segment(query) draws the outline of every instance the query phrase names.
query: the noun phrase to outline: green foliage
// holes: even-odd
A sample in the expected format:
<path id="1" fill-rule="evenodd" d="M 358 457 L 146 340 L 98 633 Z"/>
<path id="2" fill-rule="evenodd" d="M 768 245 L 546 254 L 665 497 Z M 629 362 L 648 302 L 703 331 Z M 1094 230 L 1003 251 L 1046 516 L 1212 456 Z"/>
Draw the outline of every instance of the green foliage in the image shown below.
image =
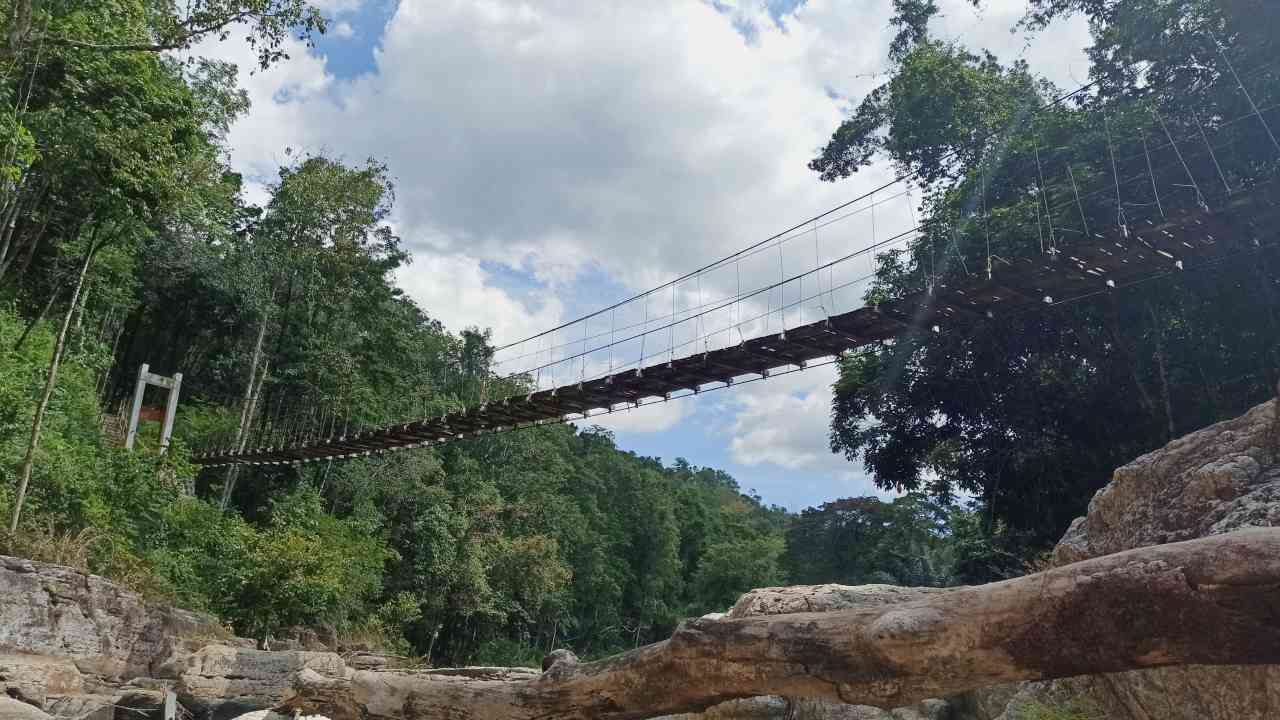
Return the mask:
<path id="1" fill-rule="evenodd" d="M 947 525 L 947 509 L 919 495 L 906 495 L 889 502 L 870 497 L 840 499 L 803 511 L 788 525 L 786 563 L 792 582 L 803 584 L 834 582 L 844 584 L 886 583 L 913 586 L 945 586 L 955 583 L 954 539 Z"/>
<path id="2" fill-rule="evenodd" d="M 1000 316 L 996 322 L 959 323 L 942 333 L 912 332 L 841 357 L 831 431 L 832 448 L 871 471 L 880 487 L 923 492 L 945 503 L 964 492 L 979 499 L 978 528 L 960 527 L 961 574 L 970 578 L 1000 577 L 1019 570 L 1023 558 L 1057 539 L 1115 467 L 1190 430 L 1233 415 L 1270 396 L 1280 352 L 1278 317 L 1254 309 L 1275 305 L 1275 253 L 1260 253 L 1248 261 L 1049 310 Z M 870 93 L 810 166 L 826 180 L 837 180 L 882 157 L 920 178 L 925 224 L 910 249 L 882 257 L 867 301 L 884 301 L 960 280 L 993 261 L 998 282 L 1002 262 L 1042 257 L 1043 207 L 1068 207 L 1068 226 L 1115 227 L 1120 220 L 1114 193 L 1086 193 L 1078 202 L 1074 186 L 1105 187 L 1112 176 L 1147 178 L 1166 187 L 1223 173 L 1234 188 L 1271 182 L 1278 168 L 1273 144 L 1260 122 L 1225 122 L 1251 113 L 1221 53 L 1239 69 L 1255 68 L 1247 84 L 1259 107 L 1271 107 L 1280 93 L 1271 64 L 1280 11 L 1265 2 L 1035 0 L 1025 23 L 1033 29 L 1073 11 L 1088 14 L 1095 43 L 1090 53 L 1096 87 L 1068 102 L 1021 61 L 1005 67 L 991 57 L 928 36 L 934 3 L 896 0 L 898 35 L 890 80 Z M 1192 110 L 1217 117 L 1216 155 L 1197 151 L 1149 165 L 1141 141 L 1165 137 L 1152 112 L 1168 124 L 1172 137 L 1200 137 Z M 1159 213 L 1150 186 L 1125 186 L 1124 211 L 1145 218 L 1196 207 L 1194 193 L 1165 194 Z M 1068 254 L 1071 241 L 1060 214 L 1056 241 Z M 1041 160 L 1058 170 L 1045 180 Z"/>
<path id="3" fill-rule="evenodd" d="M 981 158 L 991 139 L 1018 117 L 1039 104 L 1038 87 L 1024 63 L 1005 68 L 990 54 L 975 55 L 955 45 L 923 40 L 903 55 L 890 81 L 869 93 L 852 116 L 839 126 L 828 144 L 809 166 L 827 180 L 846 178 L 881 154 L 893 159 L 904 172 L 916 172 L 925 184 L 954 179 Z"/>
<path id="4" fill-rule="evenodd" d="M 782 584 L 783 578 L 779 561 L 786 545 L 782 537 L 765 535 L 733 541 L 722 541 L 708 546 L 700 561 L 694 577 L 694 583 L 698 597 L 715 606 L 726 608 L 732 606 L 745 589 L 776 586 Z"/>
<path id="5" fill-rule="evenodd" d="M 212 612 L 226 618 L 233 617 L 238 607 L 239 589 L 245 586 L 251 575 L 258 538 L 256 530 L 237 515 L 220 512 L 216 506 L 195 498 L 184 498 L 174 503 L 165 519 L 163 530 L 152 538 L 147 554 L 159 575 L 166 578 L 177 601 L 184 606 Z"/>
<path id="6" fill-rule="evenodd" d="M 383 564 L 394 557 L 379 538 L 350 521 L 336 518 L 323 511 L 321 498 L 315 490 L 303 487 L 283 497 L 272 506 L 270 522 L 254 538 L 248 574 L 237 596 L 235 609 L 229 613 L 236 626 L 254 634 L 267 633 L 274 629 L 298 626 L 345 625 L 367 614 L 380 591 Z"/>
<path id="7" fill-rule="evenodd" d="M 23 173 L 35 160 L 37 156 L 35 141 L 29 130 L 21 124 L 15 114 L 0 114 L 0 181 L 8 185 L 16 185 L 21 179 Z"/>
<path id="8" fill-rule="evenodd" d="M 72 0 L 55 3 L 35 3 L 30 0 L 15 0 L 13 11 L 3 18 L 8 45 L 0 49 L 0 56 L 7 59 L 50 46 L 93 55 L 156 53 L 186 49 L 206 38 L 226 40 L 237 30 L 245 33 L 245 41 L 257 52 L 259 65 L 264 68 L 288 56 L 282 46 L 292 35 L 310 43 L 314 35 L 325 32 L 326 20 L 317 8 L 302 0 L 195 0 L 179 3 L 172 0 L 114 0 L 107 2 Z"/>

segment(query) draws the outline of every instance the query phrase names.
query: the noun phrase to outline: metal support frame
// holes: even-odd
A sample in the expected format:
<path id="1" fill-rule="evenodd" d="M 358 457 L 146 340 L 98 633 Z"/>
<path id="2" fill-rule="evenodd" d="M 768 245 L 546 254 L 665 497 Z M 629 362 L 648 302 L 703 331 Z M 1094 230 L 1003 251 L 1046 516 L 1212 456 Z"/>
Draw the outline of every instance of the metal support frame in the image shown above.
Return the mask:
<path id="1" fill-rule="evenodd" d="M 168 393 L 165 414 L 162 425 L 160 443 L 160 453 L 163 454 L 169 447 L 183 375 L 177 372 L 171 377 L 160 376 L 149 371 L 149 364 L 143 363 L 140 368 L 130 411 L 128 430 L 125 443 L 126 449 L 132 450 L 135 443 L 146 386 L 150 385 L 167 389 Z"/>

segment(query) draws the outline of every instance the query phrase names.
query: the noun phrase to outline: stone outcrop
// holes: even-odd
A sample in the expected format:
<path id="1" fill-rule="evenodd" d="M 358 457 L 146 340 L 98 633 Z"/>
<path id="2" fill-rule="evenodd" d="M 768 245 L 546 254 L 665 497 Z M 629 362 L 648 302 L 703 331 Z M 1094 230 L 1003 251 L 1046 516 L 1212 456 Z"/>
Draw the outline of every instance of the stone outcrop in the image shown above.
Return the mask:
<path id="1" fill-rule="evenodd" d="M 1096 493 L 1085 516 L 1075 520 L 1053 552 L 1056 566 L 1136 548 L 1216 535 L 1245 528 L 1280 526 L 1280 404 L 1271 400 L 1240 416 L 1187 435 L 1116 470 L 1110 483 Z M 1280 666 L 1185 666 L 1081 677 L 986 691 L 968 702 L 983 709 L 973 715 L 980 720 L 1020 720 L 1027 705 L 1081 704 L 1109 720 L 1249 720 L 1280 717 Z M 1011 697 L 1001 714 L 991 715 L 991 698 Z M 1215 633 L 1215 628 L 1205 627 L 1205 634 Z"/>
<path id="2" fill-rule="evenodd" d="M 941 590 L 907 591 L 892 601 L 871 593 L 867 602 L 847 609 L 745 617 L 699 618 L 680 623 L 669 639 L 597 661 L 576 663 L 568 653 L 550 663 L 546 672 L 518 675 L 494 669 L 352 672 L 331 676 L 306 668 L 296 674 L 292 695 L 280 709 L 325 715 L 336 720 L 442 720 L 464 718 L 471 720 L 628 720 L 701 711 L 728 700 L 763 695 L 817 699 L 892 708 L 1001 683 L 1168 666 L 1280 663 L 1280 617 L 1276 612 L 1276 589 L 1280 587 L 1280 528 L 1252 528 L 1206 538 L 1146 547 L 1082 561 L 1003 582 Z"/>
<path id="3" fill-rule="evenodd" d="M 53 717 L 34 706 L 16 699 L 0 696 L 0 718 L 7 720 L 52 720 Z"/>
<path id="4" fill-rule="evenodd" d="M 276 706 L 287 698 L 295 674 L 304 669 L 309 669 L 325 674 L 342 674 L 347 669 L 341 657 L 331 652 L 293 651 L 265 651 L 221 645 L 209 645 L 196 652 L 183 655 L 162 670 L 160 676 L 174 680 L 174 688 L 184 706 L 198 714 L 227 716 Z"/>
<path id="5" fill-rule="evenodd" d="M 56 565 L 0 555 L 0 702 L 0 718 L 67 718 L 99 720 L 159 718 L 166 691 L 174 692 L 183 708 L 198 719 L 222 720 L 276 705 L 283 700 L 296 673 L 307 668 L 329 673 L 345 671 L 343 660 L 331 652 L 286 651 L 270 652 L 254 649 L 255 642 L 232 636 L 211 617 L 165 606 L 149 605 L 138 595 L 103 578 Z M 377 656 L 361 655 L 368 663 Z"/>
<path id="6" fill-rule="evenodd" d="M 70 659 L 80 672 L 107 677 L 150 676 L 156 665 L 174 653 L 174 643 L 184 640 L 214 640 L 230 636 L 212 617 L 168 607 L 149 607 L 140 596 L 96 575 L 79 572 L 71 568 L 0 555 L 0 650 L 13 649 L 28 654 Z"/>
<path id="7" fill-rule="evenodd" d="M 755 589 L 741 596 L 725 616 L 735 618 L 805 612 L 824 612 L 857 607 L 887 606 L 939 593 L 941 589 L 904 587 L 878 584 L 858 586 L 825 584 L 812 586 L 793 586 Z M 937 699 L 927 700 L 912 706 L 889 710 L 863 705 L 851 705 L 816 699 L 789 699 L 770 697 L 744 701 L 733 701 L 711 709 L 700 716 L 708 720 L 748 718 L 807 720 L 950 720 L 953 713 L 948 702 Z"/>

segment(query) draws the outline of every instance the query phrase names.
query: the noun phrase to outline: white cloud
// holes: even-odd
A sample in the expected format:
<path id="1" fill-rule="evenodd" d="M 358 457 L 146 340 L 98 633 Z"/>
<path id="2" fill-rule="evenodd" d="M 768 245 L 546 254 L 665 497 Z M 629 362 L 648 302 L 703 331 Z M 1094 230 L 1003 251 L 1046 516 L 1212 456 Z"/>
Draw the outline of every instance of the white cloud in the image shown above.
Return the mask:
<path id="1" fill-rule="evenodd" d="M 672 401 L 652 403 L 636 408 L 597 415 L 574 423 L 581 427 L 597 425 L 616 432 L 649 433 L 661 432 L 673 428 L 686 418 L 692 409 L 690 403 L 695 401 L 691 399 L 680 399 Z"/>
<path id="2" fill-rule="evenodd" d="M 738 389 L 730 401 L 737 409 L 730 432 L 730 447 L 734 460 L 745 465 L 768 463 L 790 469 L 829 467 L 832 455 L 826 443 L 831 402 L 831 387 L 836 375 L 834 366 L 825 366 L 774 378 Z"/>
<path id="3" fill-rule="evenodd" d="M 495 337 L 509 337 L 525 332 L 530 328 L 548 327 L 557 323 L 562 315 L 562 303 L 553 295 L 547 295 L 539 307 L 531 308 L 493 284 L 492 279 L 476 259 L 461 255 L 441 255 L 419 251 L 411 264 L 398 272 L 397 282 L 429 315 L 442 321 L 450 330 L 459 331 L 467 327 L 492 328 Z"/>
<path id="4" fill-rule="evenodd" d="M 352 25 L 348 22 L 344 20 L 336 23 L 329 32 L 333 36 L 340 39 L 352 39 L 355 35 L 355 31 Z"/>
<path id="5" fill-rule="evenodd" d="M 402 0 L 376 51 L 378 72 L 340 83 L 323 72 L 323 59 L 304 54 L 247 80 L 256 108 L 231 134 L 237 162 L 259 176 L 273 173 L 283 146 L 338 153 L 351 159 L 385 157 L 398 181 L 397 225 L 415 252 L 500 262 L 530 270 L 554 289 L 567 285 L 590 262 L 628 287 L 647 287 L 769 234 L 878 182 L 884 173 L 861 173 L 852 181 L 835 185 L 819 183 L 805 164 L 839 122 L 843 107 L 830 94 L 853 99 L 877 83 L 888 39 L 888 2 L 866 7 L 826 0 L 810 0 L 782 29 L 768 19 L 759 3 L 743 3 L 738 18 L 755 16 L 758 32 L 749 44 L 711 4 L 678 1 L 602 4 L 555 0 L 540 3 Z M 1005 30 L 1016 16 L 1001 0 L 979 26 L 983 39 L 1018 47 Z M 948 0 L 947 22 L 973 16 L 961 0 Z M 401 274 L 407 284 L 412 276 L 427 262 Z M 331 0 L 329 10 L 351 5 Z"/>
<path id="6" fill-rule="evenodd" d="M 726 399 L 731 419 L 724 430 L 733 462 L 749 468 L 777 468 L 790 479 L 786 488 L 772 493 L 793 498 L 807 498 L 804 503 L 820 502 L 819 498 L 873 495 L 888 498 L 896 494 L 876 487 L 871 476 L 860 465 L 830 451 L 828 440 L 833 384 L 836 378 L 835 365 L 827 365 L 789 374 L 738 388 Z"/>

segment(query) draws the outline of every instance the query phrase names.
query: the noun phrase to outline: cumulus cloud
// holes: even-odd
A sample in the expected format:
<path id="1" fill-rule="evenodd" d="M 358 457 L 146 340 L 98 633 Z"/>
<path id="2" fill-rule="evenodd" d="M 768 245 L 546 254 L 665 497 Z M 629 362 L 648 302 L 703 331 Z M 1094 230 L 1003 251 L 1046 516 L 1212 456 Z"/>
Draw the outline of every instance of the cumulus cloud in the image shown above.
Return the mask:
<path id="1" fill-rule="evenodd" d="M 607 414 L 596 415 L 574 423 L 582 427 L 597 425 L 616 432 L 627 433 L 652 433 L 665 431 L 673 428 L 683 421 L 690 413 L 692 399 L 678 399 L 670 402 L 656 402 L 636 408 L 618 411 Z"/>
<path id="2" fill-rule="evenodd" d="M 442 321 L 450 329 L 456 331 L 471 327 L 492 330 L 495 337 L 509 337 L 526 331 L 531 327 L 547 327 L 555 324 L 561 317 L 563 306 L 554 295 L 547 294 L 536 307 L 531 307 L 509 293 L 495 286 L 492 278 L 476 259 L 461 255 L 441 255 L 429 253 L 418 253 L 411 264 L 401 269 L 396 276 L 397 283 L 430 315 Z"/>
<path id="3" fill-rule="evenodd" d="M 356 33 L 351 23 L 344 20 L 336 23 L 331 29 L 330 34 L 339 39 L 350 39 L 354 37 Z"/>
<path id="4" fill-rule="evenodd" d="M 827 426 L 831 405 L 831 387 L 836 375 L 834 367 L 830 365 L 774 378 L 735 394 L 730 402 L 736 407 L 730 433 L 730 446 L 733 458 L 740 463 L 748 465 L 768 463 L 791 469 L 830 467 L 833 456 L 827 446 Z"/>
<path id="5" fill-rule="evenodd" d="M 870 495 L 888 498 L 896 494 L 875 486 L 873 479 L 862 467 L 832 453 L 827 445 L 835 369 L 830 365 L 793 373 L 739 388 L 725 398 L 729 419 L 724 430 L 732 460 L 746 468 L 775 470 L 789 479 L 785 487 L 770 490 L 772 495 L 792 498 L 793 509 L 835 497 Z"/>
<path id="6" fill-rule="evenodd" d="M 845 108 L 839 98 L 855 98 L 878 82 L 888 36 L 888 2 L 866 5 L 810 0 L 781 26 L 768 16 L 762 3 L 739 3 L 729 17 L 708 3 L 670 2 L 600 4 L 555 0 L 534 4 L 494 0 L 429 3 L 402 1 L 376 50 L 377 71 L 340 84 L 323 71 L 323 58 L 306 54 L 247 80 L 256 108 L 231 134 L 238 161 L 263 174 L 273 170 L 283 145 L 387 159 L 398 180 L 398 222 L 413 250 L 503 263 L 528 270 L 552 286 L 568 284 L 585 265 L 594 264 L 628 287 L 643 288 L 758 239 L 883 179 L 874 171 L 842 185 L 818 184 L 804 165 L 838 123 Z M 1004 30 L 1017 16 L 1000 0 L 985 12 L 1000 19 L 975 25 L 986 40 L 1017 46 Z M 962 0 L 949 0 L 943 24 L 974 17 Z M 329 10 L 354 8 L 354 0 L 329 0 Z M 739 31 L 753 17 L 750 42 Z"/>

